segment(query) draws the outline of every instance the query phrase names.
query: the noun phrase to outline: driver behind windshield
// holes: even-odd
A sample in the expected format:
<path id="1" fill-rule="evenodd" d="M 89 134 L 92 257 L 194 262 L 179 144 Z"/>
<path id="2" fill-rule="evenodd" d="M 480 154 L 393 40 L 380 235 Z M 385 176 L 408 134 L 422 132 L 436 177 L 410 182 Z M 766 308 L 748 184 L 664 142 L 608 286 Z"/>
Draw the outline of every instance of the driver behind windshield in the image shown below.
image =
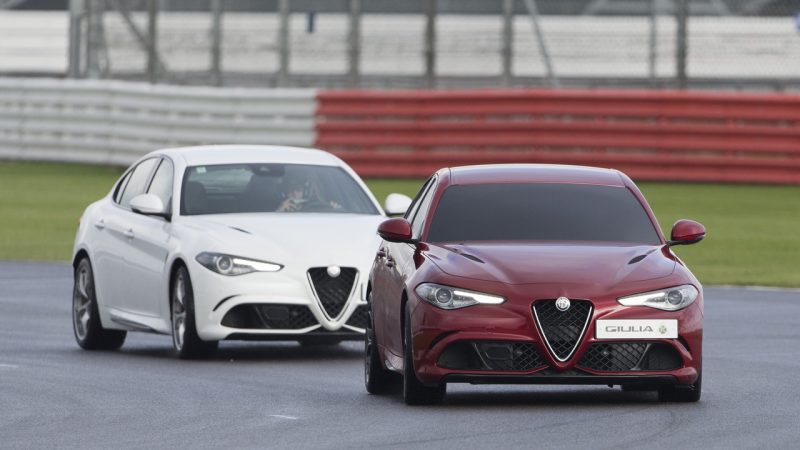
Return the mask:
<path id="1" fill-rule="evenodd" d="M 334 209 L 341 209 L 341 205 L 332 201 L 325 201 L 319 194 L 319 190 L 317 186 L 309 180 L 297 177 L 293 177 L 286 180 L 283 196 L 284 199 L 275 211 L 278 212 L 293 212 L 304 211 L 309 212 Z"/>

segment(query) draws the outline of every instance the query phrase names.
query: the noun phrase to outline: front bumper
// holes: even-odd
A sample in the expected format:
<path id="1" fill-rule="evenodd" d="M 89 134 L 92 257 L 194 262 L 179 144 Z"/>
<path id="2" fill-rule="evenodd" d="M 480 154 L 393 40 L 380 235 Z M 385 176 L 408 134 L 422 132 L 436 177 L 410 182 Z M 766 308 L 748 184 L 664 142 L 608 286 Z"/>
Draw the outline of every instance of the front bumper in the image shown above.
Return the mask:
<path id="1" fill-rule="evenodd" d="M 364 340 L 364 333 L 355 331 L 346 330 L 335 332 L 322 331 L 318 330 L 314 330 L 301 335 L 293 334 L 262 334 L 246 332 L 236 332 L 227 336 L 225 340 L 248 341 L 273 341 L 296 340 L 306 339 L 339 341 Z"/>
<path id="2" fill-rule="evenodd" d="M 690 384 L 696 381 L 702 369 L 702 298 L 686 309 L 674 313 L 645 307 L 624 307 L 609 301 L 595 301 L 588 326 L 571 357 L 563 362 L 556 359 L 546 345 L 531 311 L 532 302 L 498 305 L 478 305 L 458 310 L 443 311 L 417 298 L 409 299 L 412 308 L 411 321 L 414 367 L 420 382 L 432 385 L 444 382 L 455 382 L 481 384 L 497 383 L 544 384 L 646 384 Z M 604 340 L 596 338 L 595 324 L 598 319 L 678 319 L 678 339 Z M 597 362 L 598 349 L 610 353 L 618 350 L 609 346 L 637 344 L 642 360 L 651 347 L 671 354 L 673 363 L 667 371 L 656 363 L 650 365 L 638 361 L 621 370 L 619 365 Z M 508 348 L 533 347 L 539 358 L 525 365 L 486 362 L 487 353 L 480 351 L 479 343 L 501 343 L 514 345 Z M 444 364 L 441 356 L 453 345 L 475 345 L 479 368 Z M 517 350 L 507 350 L 508 355 Z"/>
<path id="3" fill-rule="evenodd" d="M 304 270 L 283 270 L 279 272 L 255 273 L 231 277 L 217 274 L 193 261 L 189 266 L 193 286 L 196 324 L 198 335 L 202 340 L 294 340 L 312 336 L 336 339 L 362 339 L 364 334 L 364 318 L 366 314 L 365 287 L 361 276 L 356 277 L 353 288 L 341 313 L 336 317 L 330 318 L 320 304 Z M 283 314 L 302 312 L 302 320 L 292 320 L 270 319 L 269 310 L 280 311 L 287 310 Z M 249 315 L 251 320 L 240 320 Z M 266 314 L 255 314 L 262 311 Z"/>
<path id="4" fill-rule="evenodd" d="M 446 383 L 492 384 L 539 384 L 572 385 L 616 385 L 637 386 L 672 385 L 677 384 L 678 378 L 673 375 L 656 374 L 646 375 L 593 375 L 575 371 L 564 373 L 560 373 L 548 371 L 535 372 L 537 373 L 519 375 L 503 374 L 479 374 L 457 373 L 448 374 L 442 379 Z"/>

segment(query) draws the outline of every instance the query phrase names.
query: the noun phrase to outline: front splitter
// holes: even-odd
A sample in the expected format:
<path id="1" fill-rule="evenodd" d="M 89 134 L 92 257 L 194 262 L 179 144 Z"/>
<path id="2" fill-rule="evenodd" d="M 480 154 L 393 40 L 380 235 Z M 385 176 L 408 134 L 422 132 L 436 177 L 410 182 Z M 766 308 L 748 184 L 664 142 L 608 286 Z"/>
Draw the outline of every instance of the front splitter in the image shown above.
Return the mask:
<path id="1" fill-rule="evenodd" d="M 447 383 L 492 384 L 545 384 L 568 385 L 672 385 L 677 384 L 677 378 L 671 375 L 615 375 L 611 376 L 584 374 L 577 374 L 573 372 L 566 373 L 538 373 L 522 375 L 468 374 L 448 374 L 441 380 Z"/>

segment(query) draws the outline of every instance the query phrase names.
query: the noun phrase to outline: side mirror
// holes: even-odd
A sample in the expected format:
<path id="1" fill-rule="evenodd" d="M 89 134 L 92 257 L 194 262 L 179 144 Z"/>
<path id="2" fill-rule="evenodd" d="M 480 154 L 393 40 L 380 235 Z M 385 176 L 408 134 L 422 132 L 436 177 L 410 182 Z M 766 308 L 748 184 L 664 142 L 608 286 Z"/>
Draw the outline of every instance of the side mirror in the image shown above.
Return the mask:
<path id="1" fill-rule="evenodd" d="M 671 233 L 671 240 L 666 244 L 671 245 L 685 245 L 697 243 L 705 237 L 706 233 L 705 227 L 701 224 L 692 220 L 683 219 L 676 222 L 673 226 Z"/>
<path id="2" fill-rule="evenodd" d="M 165 206 L 160 198 L 153 194 L 141 194 L 131 199 L 130 206 L 133 212 L 144 215 L 157 216 L 170 220 L 170 215 L 167 211 Z"/>
<path id="3" fill-rule="evenodd" d="M 387 220 L 381 223 L 378 228 L 378 234 L 385 240 L 391 242 L 412 242 L 412 232 L 410 224 L 405 218 L 396 218 Z"/>
<path id="4" fill-rule="evenodd" d="M 399 216 L 404 214 L 412 203 L 412 199 L 405 195 L 397 193 L 391 193 L 386 197 L 384 209 L 389 216 Z"/>

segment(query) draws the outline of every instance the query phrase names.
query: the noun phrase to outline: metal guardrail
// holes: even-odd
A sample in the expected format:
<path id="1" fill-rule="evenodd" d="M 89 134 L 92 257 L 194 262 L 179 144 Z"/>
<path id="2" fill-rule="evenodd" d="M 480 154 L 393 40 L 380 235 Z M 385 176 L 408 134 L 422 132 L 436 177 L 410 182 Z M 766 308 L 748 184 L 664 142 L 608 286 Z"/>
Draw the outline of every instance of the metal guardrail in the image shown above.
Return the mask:
<path id="1" fill-rule="evenodd" d="M 620 169 L 636 180 L 646 180 L 800 184 L 800 96 L 794 95 L 665 91 L 540 89 L 532 90 L 374 91 L 322 91 L 318 97 L 317 146 L 336 153 L 364 176 L 423 177 L 444 166 L 496 163 L 541 163 L 576 164 Z"/>
<path id="2" fill-rule="evenodd" d="M 267 144 L 316 146 L 339 155 L 364 177 L 424 177 L 444 166 L 492 163 L 544 163 L 577 164 L 617 168 L 638 180 L 654 180 L 800 184 L 800 95 L 628 90 L 520 89 L 506 90 L 390 91 L 181 87 L 112 81 L 0 78 L 0 159 L 48 160 L 123 165 L 156 148 L 206 144 Z"/>
<path id="3" fill-rule="evenodd" d="M 191 145 L 226 143 L 312 146 L 314 141 L 315 89 L 250 89 L 166 86 L 113 81 L 0 78 L 0 159 L 51 160 L 124 165 L 157 148 Z"/>
<path id="4" fill-rule="evenodd" d="M 359 16 L 358 34 L 351 24 L 352 16 L 342 12 L 311 15 L 291 13 L 286 53 L 279 51 L 280 16 L 273 11 L 245 13 L 226 10 L 222 17 L 210 12 L 159 12 L 157 23 L 159 50 L 152 73 L 148 73 L 147 13 L 131 10 L 130 16 L 106 10 L 98 43 L 93 49 L 91 74 L 86 71 L 88 35 L 70 48 L 63 37 L 86 28 L 69 28 L 69 14 L 64 11 L 4 11 L 0 16 L 0 33 L 14 39 L 0 39 L 0 76 L 65 77 L 71 50 L 79 53 L 81 65 L 72 64 L 73 77 L 142 81 L 155 77 L 162 84 L 252 87 L 380 88 L 403 89 L 427 87 L 447 88 L 524 87 L 548 86 L 549 82 L 528 15 L 514 15 L 510 23 L 507 16 L 437 14 L 435 30 L 435 56 L 427 52 L 426 16 L 420 10 L 410 14 L 376 14 L 371 0 L 367 12 Z M 800 50 L 795 10 L 782 3 L 773 16 L 738 15 L 726 17 L 692 15 L 688 22 L 687 79 L 681 80 L 676 71 L 676 22 L 671 12 L 663 10 L 654 18 L 645 15 L 607 16 L 541 16 L 541 28 L 559 87 L 671 88 L 686 85 L 689 89 L 758 90 L 800 90 Z M 649 0 L 596 0 L 643 11 L 650 4 L 672 5 L 673 1 Z M 462 2 L 439 2 L 439 11 L 463 7 Z M 93 4 L 126 5 L 133 2 L 91 0 Z M 511 0 L 483 1 L 497 10 Z M 344 8 L 348 1 L 328 2 L 331 8 Z M 428 55 L 436 59 L 432 72 L 426 67 Z M 522 0 L 515 0 L 518 14 L 524 12 Z M 289 68 L 281 69 L 280 62 L 288 57 Z M 697 12 L 700 1 L 692 1 L 692 13 Z M 234 9 L 233 2 L 212 1 Z M 541 6 L 560 2 L 540 0 Z M 126 17 L 137 24 L 135 33 Z M 312 31 L 309 27 L 308 17 L 314 17 Z M 222 28 L 213 26 L 218 18 Z M 210 3 L 199 2 L 203 9 Z"/>

